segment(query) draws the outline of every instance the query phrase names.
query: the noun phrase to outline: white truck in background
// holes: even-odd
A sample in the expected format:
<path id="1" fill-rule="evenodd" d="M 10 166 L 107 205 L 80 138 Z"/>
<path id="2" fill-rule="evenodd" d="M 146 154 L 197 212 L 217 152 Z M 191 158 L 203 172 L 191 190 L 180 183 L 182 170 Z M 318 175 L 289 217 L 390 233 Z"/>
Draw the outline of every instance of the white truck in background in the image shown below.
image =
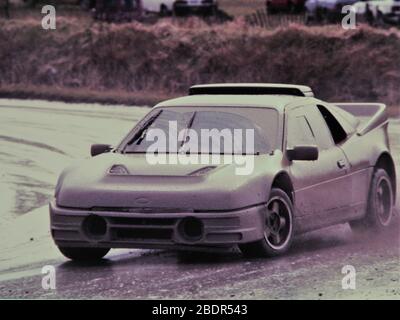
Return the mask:
<path id="1" fill-rule="evenodd" d="M 217 10 L 218 6 L 217 0 L 142 0 L 142 6 L 144 11 L 150 13 L 157 13 L 162 16 L 173 14 L 173 13 L 178 14 L 194 12 L 197 13 L 209 14 L 213 14 Z"/>
<path id="2" fill-rule="evenodd" d="M 175 0 L 142 0 L 142 7 L 145 12 L 150 13 L 157 13 L 160 15 L 165 16 L 173 13 Z"/>

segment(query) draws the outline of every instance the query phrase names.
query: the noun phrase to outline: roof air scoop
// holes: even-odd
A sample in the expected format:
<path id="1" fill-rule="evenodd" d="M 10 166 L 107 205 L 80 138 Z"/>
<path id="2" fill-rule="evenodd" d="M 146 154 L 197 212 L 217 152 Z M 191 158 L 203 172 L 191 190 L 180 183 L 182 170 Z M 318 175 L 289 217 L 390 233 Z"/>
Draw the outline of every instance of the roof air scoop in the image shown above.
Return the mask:
<path id="1" fill-rule="evenodd" d="M 288 95 L 304 97 L 313 97 L 314 95 L 311 87 L 300 85 L 280 84 L 256 83 L 237 83 L 233 84 L 219 84 L 197 85 L 190 87 L 189 91 L 189 95 L 259 95 Z"/>

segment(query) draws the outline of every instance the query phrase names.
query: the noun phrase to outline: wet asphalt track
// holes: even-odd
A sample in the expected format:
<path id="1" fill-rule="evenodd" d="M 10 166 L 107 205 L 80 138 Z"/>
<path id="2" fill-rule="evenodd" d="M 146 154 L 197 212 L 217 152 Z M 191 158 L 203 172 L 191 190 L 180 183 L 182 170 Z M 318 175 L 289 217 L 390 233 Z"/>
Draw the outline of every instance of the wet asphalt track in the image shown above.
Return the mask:
<path id="1" fill-rule="evenodd" d="M 354 235 L 348 226 L 344 224 L 317 231 L 300 237 L 286 256 L 272 259 L 245 260 L 237 250 L 224 254 L 183 258 L 172 251 L 122 250 L 109 254 L 102 263 L 95 265 L 81 265 L 67 261 L 58 255 L 47 255 L 44 248 L 40 258 L 31 263 L 27 260 L 23 263 L 0 255 L 0 263 L 7 259 L 7 268 L 0 271 L 0 298 L 174 298 L 178 299 L 207 298 L 249 299 L 306 298 L 318 299 L 333 298 L 379 298 L 400 299 L 400 241 L 398 223 L 386 235 Z M 91 143 L 116 143 L 147 110 L 140 108 L 106 107 L 37 102 L 11 101 L 0 101 L 0 203 L 0 226 L 33 209 L 45 205 L 52 195 L 56 177 L 63 167 L 77 159 L 86 157 Z M 40 268 L 46 264 L 56 265 L 56 290 L 42 290 Z M 342 267 L 346 265 L 353 265 L 357 271 L 356 290 L 342 290 Z M 397 120 L 392 122 L 390 129 L 392 145 L 396 150 L 400 150 L 400 126 Z M 39 251 L 44 240 L 49 247 L 51 239 L 45 237 L 37 244 Z M 15 256 L 19 256 L 19 247 L 15 245 Z"/>

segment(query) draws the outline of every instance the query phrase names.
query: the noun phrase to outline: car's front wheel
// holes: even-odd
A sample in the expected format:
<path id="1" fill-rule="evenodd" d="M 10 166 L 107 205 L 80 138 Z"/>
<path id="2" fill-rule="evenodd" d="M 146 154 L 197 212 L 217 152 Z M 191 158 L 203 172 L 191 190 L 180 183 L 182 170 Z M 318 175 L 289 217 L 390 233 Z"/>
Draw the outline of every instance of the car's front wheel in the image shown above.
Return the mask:
<path id="1" fill-rule="evenodd" d="M 268 200 L 264 214 L 263 221 L 264 237 L 260 240 L 252 243 L 244 244 L 239 246 L 243 254 L 247 256 L 256 257 L 276 256 L 285 253 L 289 248 L 293 239 L 293 205 L 288 195 L 282 190 L 278 188 L 273 188 L 271 191 L 269 200 Z"/>
<path id="2" fill-rule="evenodd" d="M 63 255 L 68 258 L 75 261 L 97 261 L 102 259 L 110 250 L 109 248 L 85 248 L 69 247 L 65 247 L 59 246 L 58 248 Z"/>
<path id="3" fill-rule="evenodd" d="M 371 229 L 378 231 L 386 230 L 390 226 L 393 219 L 393 193 L 391 180 L 387 173 L 384 169 L 378 168 L 374 172 L 371 182 L 369 193 L 369 196 L 366 215 L 362 219 L 349 222 L 351 227 L 355 231 L 365 231 Z"/>

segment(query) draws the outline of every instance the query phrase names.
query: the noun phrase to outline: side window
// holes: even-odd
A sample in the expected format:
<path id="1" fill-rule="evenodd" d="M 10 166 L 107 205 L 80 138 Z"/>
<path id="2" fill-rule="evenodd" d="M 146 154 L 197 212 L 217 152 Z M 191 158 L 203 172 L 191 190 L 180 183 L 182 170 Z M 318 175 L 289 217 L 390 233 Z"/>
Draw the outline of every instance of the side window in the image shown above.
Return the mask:
<path id="1" fill-rule="evenodd" d="M 326 122 L 318 109 L 316 105 L 310 105 L 302 108 L 314 134 L 317 144 L 318 148 L 321 150 L 325 150 L 330 148 L 334 146 L 334 142 L 332 138 L 331 132 L 330 132 Z"/>
<path id="2" fill-rule="evenodd" d="M 317 106 L 319 110 L 329 129 L 335 144 L 337 144 L 341 142 L 347 138 L 347 135 L 345 131 L 333 114 L 325 107 L 321 105 L 317 105 Z"/>
<path id="3" fill-rule="evenodd" d="M 308 122 L 304 115 L 294 113 L 296 114 L 289 116 L 288 128 L 287 141 L 287 148 L 291 148 L 297 145 L 316 145 L 316 141 L 314 135 Z"/>

